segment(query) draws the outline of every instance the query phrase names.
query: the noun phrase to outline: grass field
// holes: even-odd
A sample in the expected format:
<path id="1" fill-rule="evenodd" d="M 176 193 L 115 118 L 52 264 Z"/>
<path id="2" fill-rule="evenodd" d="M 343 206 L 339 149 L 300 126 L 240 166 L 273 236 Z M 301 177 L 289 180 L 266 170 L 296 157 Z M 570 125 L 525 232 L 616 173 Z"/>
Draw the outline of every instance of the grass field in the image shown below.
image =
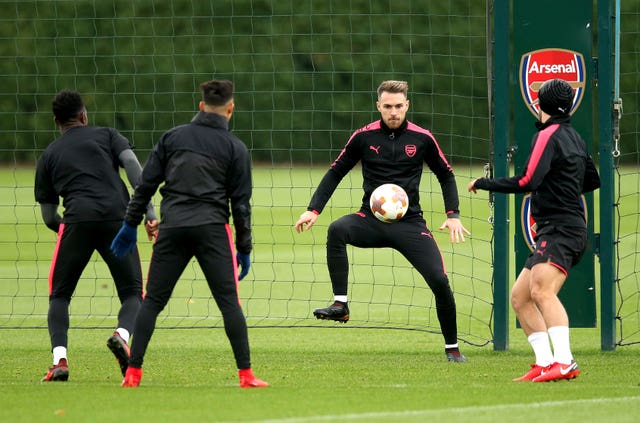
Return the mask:
<path id="1" fill-rule="evenodd" d="M 469 363 L 457 364 L 445 362 L 439 336 L 412 331 L 352 329 L 345 326 L 337 328 L 251 329 L 250 333 L 254 368 L 257 375 L 272 384 L 267 389 L 245 390 L 239 388 L 230 350 L 222 329 L 159 329 L 152 340 L 146 359 L 142 384 L 138 389 L 121 389 L 119 368 L 104 345 L 109 331 L 78 329 L 70 331 L 70 380 L 66 383 L 38 383 L 50 361 L 47 330 L 2 330 L 3 358 L 0 370 L 1 422 L 156 422 L 175 421 L 190 422 L 251 421 L 292 423 L 333 421 L 394 422 L 444 421 L 449 422 L 636 422 L 640 413 L 640 370 L 637 350 L 625 348 L 612 353 L 597 350 L 597 332 L 591 328 L 572 331 L 574 354 L 583 371 L 577 380 L 542 384 L 510 382 L 526 370 L 533 357 L 519 332 L 514 332 L 511 350 L 497 353 L 488 348 L 465 348 Z"/>
<path id="2" fill-rule="evenodd" d="M 289 169 L 262 169 L 255 173 L 254 220 L 256 247 L 251 275 L 241 283 L 242 302 L 249 317 L 253 362 L 256 374 L 273 385 L 263 390 L 239 390 L 229 344 L 221 328 L 167 329 L 171 322 L 156 332 L 147 353 L 142 386 L 135 390 L 121 389 L 121 374 L 105 343 L 118 310 L 111 283 L 99 259 L 90 264 L 74 302 L 69 348 L 71 376 L 68 383 L 40 384 L 51 358 L 46 322 L 46 281 L 54 236 L 42 225 L 32 197 L 33 168 L 0 171 L 0 306 L 3 365 L 0 369 L 0 422 L 104 422 L 124 419 L 135 422 L 183 421 L 188 422 L 244 421 L 295 422 L 351 421 L 392 422 L 446 421 L 451 422 L 540 422 L 546 419 L 562 422 L 636 422 L 640 413 L 640 373 L 638 348 L 624 347 L 612 352 L 600 352 L 600 329 L 572 329 L 572 349 L 583 373 L 575 381 L 540 384 L 510 382 L 526 371 L 534 358 L 524 337 L 511 321 L 509 351 L 496 352 L 484 342 L 482 347 L 461 343 L 469 362 L 461 365 L 445 363 L 441 335 L 417 330 L 363 329 L 381 313 L 388 325 L 435 328 L 427 289 L 395 255 L 354 251 L 353 320 L 343 326 L 309 319 L 311 309 L 331 297 L 323 258 L 326 226 L 336 217 L 353 209 L 360 200 L 358 176 L 346 182 L 313 232 L 295 235 L 291 226 L 307 202 L 324 169 L 295 174 Z M 486 197 L 462 197 L 465 223 L 474 233 L 465 245 L 451 246 L 441 232 L 436 235 L 448 265 L 461 315 L 459 320 L 462 336 L 481 341 L 488 338 L 491 299 L 489 250 L 490 233 Z M 192 313 L 203 326 L 220 325 L 216 308 L 209 301 L 196 266 L 187 270 L 179 289 L 166 314 L 178 316 L 178 327 Z M 432 227 L 442 223 L 437 194 L 426 216 Z M 459 184 L 480 173 L 480 169 L 465 170 Z M 141 257 L 149 257 L 149 244 L 140 239 Z M 382 282 L 388 278 L 405 280 L 405 284 L 390 286 Z M 394 305 L 376 303 L 393 296 Z M 259 318 L 268 315 L 278 316 L 273 320 Z"/>

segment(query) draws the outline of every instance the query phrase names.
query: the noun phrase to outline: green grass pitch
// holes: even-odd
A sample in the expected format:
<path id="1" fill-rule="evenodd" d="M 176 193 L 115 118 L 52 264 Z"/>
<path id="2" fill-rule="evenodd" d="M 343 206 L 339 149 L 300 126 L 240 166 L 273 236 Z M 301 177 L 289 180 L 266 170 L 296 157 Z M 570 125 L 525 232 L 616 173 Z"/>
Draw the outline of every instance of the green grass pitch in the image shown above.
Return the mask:
<path id="1" fill-rule="evenodd" d="M 182 421 L 187 422 L 279 422 L 286 423 L 335 421 L 358 422 L 490 422 L 503 421 L 526 422 L 635 422 L 640 414 L 640 371 L 637 347 L 623 347 L 611 352 L 600 351 L 599 329 L 572 329 L 573 353 L 583 372 L 577 380 L 543 384 L 515 383 L 510 380 L 526 371 L 534 358 L 522 333 L 511 323 L 509 351 L 495 352 L 490 345 L 477 347 L 461 344 L 469 363 L 453 364 L 445 362 L 441 335 L 412 330 L 363 329 L 331 324 L 308 327 L 250 327 L 253 366 L 257 376 L 271 382 L 271 388 L 246 391 L 237 387 L 237 376 L 228 342 L 221 328 L 158 329 L 152 340 L 145 361 L 143 381 L 139 389 L 122 389 L 119 368 L 105 344 L 111 330 L 74 327 L 72 323 L 69 346 L 70 381 L 66 383 L 39 383 L 51 361 L 47 329 L 8 329 L 1 326 L 2 364 L 0 368 L 0 422 L 107 422 L 123 420 L 134 422 Z M 46 305 L 47 262 L 34 264 L 34 257 L 51 255 L 51 236 L 40 222 L 32 198 L 32 169 L 0 171 L 0 188 L 3 198 L 0 213 L 0 279 L 7 285 L 18 271 L 34 284 L 34 294 Z M 273 231 L 257 234 L 259 244 L 269 237 L 286 240 L 293 236 L 289 227 L 304 208 L 313 188 L 321 171 L 302 181 L 295 179 L 299 188 L 272 192 L 295 205 L 282 211 L 260 208 L 266 191 L 253 196 L 258 220 L 263 212 L 283 220 Z M 275 260 L 256 251 L 254 271 L 245 285 L 270 279 L 260 274 L 280 271 L 257 266 Z M 323 252 L 322 226 L 317 233 L 308 235 L 305 260 Z M 30 247 L 17 254 L 15 221 L 29 229 Z M 255 175 L 257 188 L 269 186 L 275 170 L 261 169 Z M 325 278 L 321 287 L 311 291 L 315 299 L 326 300 L 331 290 Z M 322 266 L 308 266 L 324 278 L 326 271 Z M 9 304 L 2 302 L 1 314 L 8 313 Z M 101 323 L 107 326 L 116 318 L 112 309 L 112 317 Z M 427 217 L 439 226 L 441 217 Z M 141 239 L 143 257 L 149 251 Z M 325 226 L 333 218 L 323 215 Z M 444 250 L 446 241 L 438 239 Z M 458 182 L 463 187 L 466 176 Z"/>
<path id="2" fill-rule="evenodd" d="M 574 354 L 583 371 L 577 380 L 542 384 L 510 382 L 512 378 L 526 371 L 532 356 L 520 333 L 514 333 L 511 349 L 505 352 L 495 352 L 488 348 L 466 348 L 469 363 L 459 364 L 446 363 L 438 337 L 410 331 L 368 330 L 370 329 L 328 328 L 251 329 L 252 359 L 256 374 L 272 384 L 268 389 L 244 390 L 239 388 L 230 350 L 222 329 L 158 330 L 151 342 L 146 359 L 142 384 L 138 389 L 121 389 L 119 368 L 105 345 L 109 331 L 78 329 L 70 331 L 70 379 L 67 383 L 39 383 L 50 361 L 47 330 L 2 330 L 3 359 L 0 374 L 0 394 L 3 399 L 0 422 L 109 422 L 123 420 L 134 422 L 184 421 L 189 422 L 321 422 L 325 421 L 400 422 L 445 421 L 449 422 L 544 421 L 573 422 L 635 422 L 640 412 L 640 375 L 637 350 L 627 348 L 612 352 L 599 352 L 596 330 L 584 329 L 572 331 Z"/>

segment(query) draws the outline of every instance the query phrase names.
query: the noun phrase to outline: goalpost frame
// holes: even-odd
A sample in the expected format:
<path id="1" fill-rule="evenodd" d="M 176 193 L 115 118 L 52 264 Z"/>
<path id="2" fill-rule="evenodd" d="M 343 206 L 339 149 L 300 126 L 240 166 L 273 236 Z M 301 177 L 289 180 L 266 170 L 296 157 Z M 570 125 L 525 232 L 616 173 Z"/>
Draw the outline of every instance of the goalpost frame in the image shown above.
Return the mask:
<path id="1" fill-rule="evenodd" d="M 492 122 L 494 126 L 494 149 L 493 168 L 495 177 L 501 177 L 508 176 L 509 168 L 507 157 L 509 142 L 511 138 L 511 107 L 509 66 L 510 56 L 510 36 L 509 32 L 511 16 L 510 0 L 494 0 L 494 27 L 493 36 L 494 40 L 493 57 L 493 75 L 489 75 L 493 80 L 491 85 L 493 89 Z M 507 350 L 509 345 L 509 293 L 510 273 L 509 266 L 510 262 L 509 221 L 509 199 L 503 195 L 496 195 L 494 205 L 494 286 L 493 290 L 494 310 L 494 350 Z"/>
<path id="2" fill-rule="evenodd" d="M 613 141 L 614 100 L 614 78 L 619 77 L 613 72 L 614 30 L 614 19 L 620 19 L 613 14 L 613 0 L 598 0 L 597 7 L 598 19 L 598 60 L 597 64 L 598 78 L 598 98 L 597 111 L 599 144 L 598 148 L 599 158 L 599 169 L 601 181 L 600 196 L 600 210 L 599 259 L 600 263 L 601 343 L 601 350 L 614 350 L 616 345 L 616 332 L 615 328 L 616 306 L 615 284 L 616 280 L 615 267 L 615 219 L 614 215 L 615 201 Z"/>

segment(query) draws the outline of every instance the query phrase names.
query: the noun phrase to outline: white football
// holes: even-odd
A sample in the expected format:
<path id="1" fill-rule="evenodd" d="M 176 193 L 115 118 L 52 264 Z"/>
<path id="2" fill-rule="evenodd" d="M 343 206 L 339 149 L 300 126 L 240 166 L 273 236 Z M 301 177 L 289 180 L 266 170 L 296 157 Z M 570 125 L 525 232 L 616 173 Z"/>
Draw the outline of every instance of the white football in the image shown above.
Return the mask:
<path id="1" fill-rule="evenodd" d="M 391 223 L 399 220 L 405 215 L 409 206 L 408 196 L 403 188 L 395 184 L 384 184 L 375 189 L 371 195 L 370 200 L 370 208 L 375 217 L 381 221 L 387 223 Z"/>

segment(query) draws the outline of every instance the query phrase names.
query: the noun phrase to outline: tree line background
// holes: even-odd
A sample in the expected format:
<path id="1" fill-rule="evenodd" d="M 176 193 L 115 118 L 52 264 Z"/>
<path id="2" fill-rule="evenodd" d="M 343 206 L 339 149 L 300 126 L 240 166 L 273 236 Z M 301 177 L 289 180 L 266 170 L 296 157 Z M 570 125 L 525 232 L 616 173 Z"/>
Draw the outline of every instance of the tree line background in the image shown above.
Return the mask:
<path id="1" fill-rule="evenodd" d="M 88 109 L 91 124 L 115 127 L 131 140 L 143 160 L 164 130 L 189 121 L 197 110 L 199 82 L 215 78 L 232 79 L 236 85 L 236 112 L 231 124 L 235 133 L 249 145 L 254 161 L 327 165 L 343 146 L 352 131 L 377 118 L 375 88 L 383 79 L 404 79 L 410 83 L 410 120 L 433 131 L 448 156 L 486 162 L 491 150 L 487 71 L 486 3 L 469 0 L 434 1 L 295 0 L 211 0 L 132 1 L 110 0 L 72 1 L 2 1 L 0 15 L 0 71 L 3 76 L 0 86 L 0 162 L 33 162 L 50 141 L 58 136 L 50 110 L 52 97 L 61 89 L 76 89 L 82 93 Z"/>

